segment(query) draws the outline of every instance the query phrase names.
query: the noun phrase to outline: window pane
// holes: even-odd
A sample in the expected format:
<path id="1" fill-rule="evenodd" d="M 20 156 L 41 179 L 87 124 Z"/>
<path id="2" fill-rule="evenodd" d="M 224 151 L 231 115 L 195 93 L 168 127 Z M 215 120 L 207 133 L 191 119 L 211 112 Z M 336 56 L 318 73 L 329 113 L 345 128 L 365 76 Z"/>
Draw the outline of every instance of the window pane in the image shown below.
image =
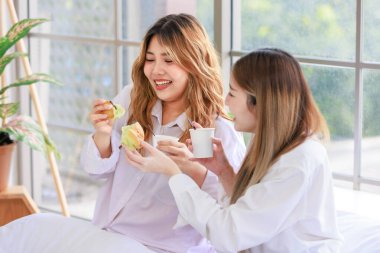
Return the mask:
<path id="1" fill-rule="evenodd" d="M 161 17 L 170 14 L 187 13 L 197 17 L 206 29 L 211 39 L 213 39 L 213 22 L 214 12 L 213 1 L 207 0 L 191 0 L 183 1 L 179 4 L 177 0 L 143 0 L 139 1 L 131 0 L 122 0 L 122 38 L 125 39 L 138 41 L 142 40 L 149 27 Z"/>
<path id="2" fill-rule="evenodd" d="M 117 89 L 115 82 L 115 47 L 102 44 L 81 43 L 32 38 L 31 45 L 33 49 L 31 57 L 33 66 L 39 66 L 35 71 L 49 73 L 65 84 L 61 87 L 50 85 L 38 85 L 41 104 L 47 105 L 46 110 L 49 134 L 62 156 L 62 160 L 57 162 L 70 211 L 73 215 L 90 218 L 93 212 L 93 206 L 98 190 L 98 184 L 90 179 L 80 166 L 79 161 L 79 155 L 83 147 L 83 138 L 93 129 L 88 117 L 93 99 L 98 97 L 110 99 L 115 96 Z M 60 210 L 57 200 L 49 164 L 43 158 L 39 165 L 33 164 L 34 196 L 38 204 L 44 207 Z"/>
<path id="3" fill-rule="evenodd" d="M 322 113 L 327 121 L 331 135 L 331 140 L 327 147 L 331 164 L 333 171 L 346 174 L 353 174 L 354 135 L 354 103 L 355 98 L 354 94 L 355 90 L 354 79 L 355 74 L 353 69 L 327 67 L 304 64 L 303 70 L 310 86 L 314 97 Z"/>
<path id="4" fill-rule="evenodd" d="M 43 0 L 35 0 L 30 3 L 31 17 L 46 18 L 52 20 L 46 24 L 42 25 L 35 29 L 39 32 L 52 34 L 84 36 L 107 38 L 113 38 L 115 35 L 115 27 L 114 23 L 115 19 L 114 8 L 114 1 L 104 0 L 91 0 L 69 1 Z"/>
<path id="5" fill-rule="evenodd" d="M 323 0 L 298 1 L 282 0 L 241 0 L 239 1 L 233 1 L 235 9 L 238 9 L 242 17 L 234 17 L 234 25 L 233 48 L 236 50 L 251 50 L 263 47 L 278 47 L 286 50 L 296 55 L 301 56 L 345 60 L 354 60 L 355 52 L 355 14 L 356 0 L 350 0 L 345 1 Z"/>
<path id="6" fill-rule="evenodd" d="M 380 62 L 380 48 L 379 44 L 380 38 L 380 32 L 379 27 L 380 19 L 380 15 L 379 0 L 363 0 L 363 27 L 363 60 L 369 62 Z"/>
<path id="7" fill-rule="evenodd" d="M 93 99 L 100 97 L 110 99 L 116 94 L 114 55 L 114 48 L 109 46 L 100 44 L 75 43 L 71 42 L 41 39 L 32 39 L 32 45 L 34 49 L 32 57 L 34 66 L 40 66 L 40 72 L 44 72 L 49 73 L 64 84 L 61 88 L 53 85 L 40 87 L 46 90 L 45 94 L 48 101 L 48 117 L 49 121 L 59 125 L 80 128 L 93 129 L 88 120 L 88 114 Z"/>
<path id="8" fill-rule="evenodd" d="M 134 62 L 138 55 L 140 50 L 139 47 L 123 47 L 122 50 L 122 75 L 122 84 L 123 86 L 127 85 L 132 84 L 131 74 L 132 72 L 132 67 Z"/>
<path id="9" fill-rule="evenodd" d="M 88 175 L 81 167 L 79 161 L 79 155 L 83 147 L 84 139 L 87 134 L 54 127 L 49 127 L 49 135 L 55 142 L 62 156 L 62 160 L 57 160 L 57 164 L 68 204 L 71 215 L 79 216 L 85 218 L 91 219 L 93 214 L 96 199 L 101 183 L 97 180 L 92 180 Z M 33 175 L 35 181 L 34 186 L 34 197 L 38 205 L 44 208 L 55 210 L 61 212 L 54 184 L 49 165 L 46 160 L 42 160 L 38 166 L 34 166 Z"/>
<path id="10" fill-rule="evenodd" d="M 373 178 L 380 179 L 380 160 L 379 156 L 380 152 L 380 98 L 380 82 L 379 84 L 380 76 L 380 71 L 376 70 L 365 70 L 363 73 L 363 78 L 364 82 L 363 87 L 363 129 L 362 152 L 362 175 L 368 177 Z"/>

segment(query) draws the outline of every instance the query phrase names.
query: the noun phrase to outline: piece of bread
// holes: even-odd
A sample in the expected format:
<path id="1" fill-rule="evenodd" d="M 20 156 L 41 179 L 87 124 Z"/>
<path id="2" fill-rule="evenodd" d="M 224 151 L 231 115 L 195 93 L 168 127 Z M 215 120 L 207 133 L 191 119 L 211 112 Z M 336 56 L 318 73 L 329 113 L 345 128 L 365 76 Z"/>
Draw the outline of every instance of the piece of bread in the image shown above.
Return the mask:
<path id="1" fill-rule="evenodd" d="M 130 125 L 124 126 L 122 128 L 121 145 L 130 150 L 131 151 L 142 148 L 141 147 L 141 141 L 144 140 L 144 132 L 142 126 L 137 122 Z"/>
<path id="2" fill-rule="evenodd" d="M 112 109 L 101 111 L 102 114 L 107 114 L 109 120 L 112 120 L 120 118 L 125 114 L 125 109 L 120 105 L 112 103 L 112 101 L 107 101 L 103 104 L 111 104 L 113 106 Z"/>

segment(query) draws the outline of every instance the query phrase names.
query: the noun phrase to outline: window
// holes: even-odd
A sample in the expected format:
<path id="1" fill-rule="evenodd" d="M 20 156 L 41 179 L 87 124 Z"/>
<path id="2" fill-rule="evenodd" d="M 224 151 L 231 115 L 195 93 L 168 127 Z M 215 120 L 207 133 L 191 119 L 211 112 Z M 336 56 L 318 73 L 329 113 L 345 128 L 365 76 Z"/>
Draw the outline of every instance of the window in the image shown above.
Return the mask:
<path id="1" fill-rule="evenodd" d="M 80 168 L 79 157 L 85 137 L 93 131 L 88 116 L 92 101 L 98 97 L 112 99 L 123 86 L 131 83 L 131 67 L 139 52 L 140 43 L 147 29 L 160 17 L 170 13 L 188 13 L 197 17 L 202 22 L 211 38 L 213 38 L 213 1 L 203 0 L 197 0 L 185 1 L 179 5 L 176 0 L 117 0 L 113 1 L 103 0 L 59 1 L 49 0 L 29 0 L 29 18 L 44 17 L 52 20 L 33 31 L 30 41 L 31 63 L 35 72 L 42 71 L 50 73 L 65 84 L 63 87 L 46 86 L 40 86 L 39 91 L 42 103 L 47 105 L 46 117 L 50 136 L 55 142 L 62 155 L 62 160 L 58 164 L 69 208 L 72 215 L 91 219 L 98 190 L 101 185 L 98 181 L 91 180 L 85 172 Z M 53 210 L 60 211 L 49 165 L 39 154 L 35 154 L 32 167 L 33 195 L 39 206 Z"/>
<path id="2" fill-rule="evenodd" d="M 364 0 L 360 1 L 352 0 L 345 1 L 333 0 L 289 1 L 271 0 L 240 0 L 233 2 L 233 34 L 232 57 L 241 56 L 244 52 L 264 47 L 277 47 L 289 51 L 299 59 L 314 96 L 320 109 L 328 122 L 332 137 L 328 150 L 333 171 L 336 178 L 353 182 L 356 189 L 373 185 L 380 185 L 380 160 L 378 156 L 380 145 L 380 132 L 379 101 L 378 97 L 380 89 L 379 79 L 380 61 L 380 47 L 377 43 L 380 33 L 375 26 L 379 23 L 380 15 L 380 9 L 376 7 L 376 0 Z"/>
<path id="3" fill-rule="evenodd" d="M 79 165 L 79 156 L 85 137 L 93 130 L 87 118 L 91 103 L 96 96 L 111 99 L 123 86 L 131 83 L 130 73 L 133 62 L 138 54 L 140 41 L 150 25 L 162 15 L 184 12 L 195 15 L 203 24 L 222 56 L 224 83 L 228 83 L 230 63 L 248 51 L 264 47 L 276 47 L 284 49 L 295 55 L 301 64 L 317 102 L 329 125 L 333 137 L 328 149 L 335 178 L 342 184 L 348 182 L 357 189 L 371 188 L 379 192 L 380 180 L 380 159 L 378 155 L 380 150 L 380 83 L 380 44 L 380 31 L 377 25 L 380 21 L 380 11 L 376 0 L 312 0 L 308 1 L 252 0 L 221 1 L 199 0 L 163 0 L 86 0 L 76 1 L 28 0 L 28 17 L 46 17 L 52 20 L 32 31 L 30 42 L 31 63 L 34 71 L 48 72 L 64 83 L 63 87 L 39 85 L 39 93 L 43 104 L 47 105 L 46 116 L 50 134 L 64 157 L 58 164 L 69 206 L 72 215 L 91 218 L 100 183 L 89 178 Z M 31 167 L 32 174 L 33 196 L 40 207 L 60 211 L 48 163 L 38 154 L 34 154 Z"/>

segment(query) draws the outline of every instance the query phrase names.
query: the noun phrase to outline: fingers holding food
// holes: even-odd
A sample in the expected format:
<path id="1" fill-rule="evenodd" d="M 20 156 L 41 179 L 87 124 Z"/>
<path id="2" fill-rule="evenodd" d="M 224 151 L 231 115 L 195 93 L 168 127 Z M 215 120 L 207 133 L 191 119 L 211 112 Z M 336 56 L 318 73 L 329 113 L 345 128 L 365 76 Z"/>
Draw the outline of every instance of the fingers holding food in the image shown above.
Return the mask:
<path id="1" fill-rule="evenodd" d="M 112 101 L 108 100 L 103 103 L 102 106 L 101 110 L 99 112 L 100 114 L 104 114 L 107 115 L 107 119 L 110 120 L 114 120 L 120 118 L 125 114 L 125 110 L 122 106 L 118 104 L 114 104 Z"/>

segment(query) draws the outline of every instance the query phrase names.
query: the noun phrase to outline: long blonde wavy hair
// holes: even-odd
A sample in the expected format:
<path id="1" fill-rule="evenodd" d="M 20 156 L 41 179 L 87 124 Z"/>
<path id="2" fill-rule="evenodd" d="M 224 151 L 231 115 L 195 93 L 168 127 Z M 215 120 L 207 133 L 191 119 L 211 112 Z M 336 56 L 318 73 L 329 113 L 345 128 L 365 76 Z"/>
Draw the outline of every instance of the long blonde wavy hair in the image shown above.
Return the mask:
<path id="1" fill-rule="evenodd" d="M 127 123 L 130 124 L 137 121 L 141 124 L 145 132 L 145 140 L 149 139 L 152 135 L 153 123 L 151 117 L 151 111 L 158 99 L 144 72 L 144 67 L 147 49 L 152 38 L 156 36 L 159 42 L 166 50 L 171 59 L 188 73 L 188 84 L 185 93 L 187 100 L 187 104 L 185 105 L 187 117 L 199 123 L 205 127 L 214 127 L 215 119 L 218 115 L 228 118 L 224 110 L 223 87 L 220 76 L 220 67 L 217 55 L 202 25 L 193 16 L 186 14 L 180 14 L 176 15 L 172 14 L 159 19 L 147 32 L 142 43 L 139 55 L 133 64 L 132 73 L 132 78 L 134 85 L 131 94 L 130 114 Z M 179 140 L 183 142 L 189 136 L 188 129 Z"/>
<path id="2" fill-rule="evenodd" d="M 248 107 L 256 106 L 257 124 L 253 140 L 236 178 L 231 198 L 231 203 L 235 203 L 245 192 L 249 186 L 259 183 L 279 157 L 302 143 L 310 136 L 314 135 L 323 140 L 329 140 L 329 133 L 327 125 L 314 100 L 299 64 L 296 59 L 286 52 L 278 49 L 261 49 L 250 53 L 237 61 L 233 68 L 232 74 L 238 85 L 248 93 Z"/>

